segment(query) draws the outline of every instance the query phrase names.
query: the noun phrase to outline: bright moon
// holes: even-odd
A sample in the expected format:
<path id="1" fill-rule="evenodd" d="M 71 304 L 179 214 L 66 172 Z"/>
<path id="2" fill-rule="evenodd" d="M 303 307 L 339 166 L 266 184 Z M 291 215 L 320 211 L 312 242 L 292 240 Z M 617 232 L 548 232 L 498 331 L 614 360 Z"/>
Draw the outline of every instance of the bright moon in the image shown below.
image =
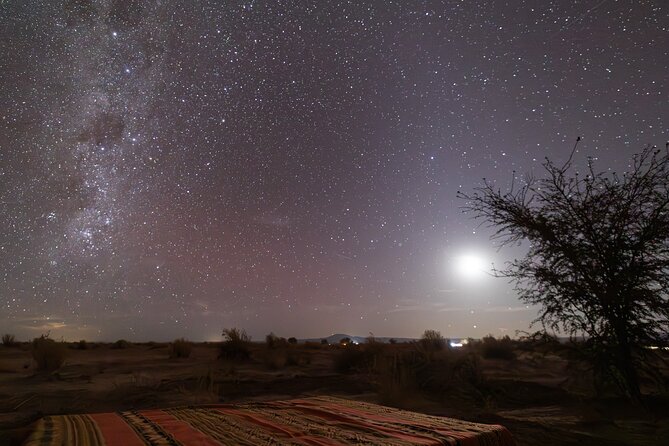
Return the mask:
<path id="1" fill-rule="evenodd" d="M 455 259 L 455 266 L 457 274 L 463 278 L 471 280 L 479 278 L 482 278 L 489 268 L 484 259 L 477 255 L 470 254 L 466 255 L 463 255 Z"/>

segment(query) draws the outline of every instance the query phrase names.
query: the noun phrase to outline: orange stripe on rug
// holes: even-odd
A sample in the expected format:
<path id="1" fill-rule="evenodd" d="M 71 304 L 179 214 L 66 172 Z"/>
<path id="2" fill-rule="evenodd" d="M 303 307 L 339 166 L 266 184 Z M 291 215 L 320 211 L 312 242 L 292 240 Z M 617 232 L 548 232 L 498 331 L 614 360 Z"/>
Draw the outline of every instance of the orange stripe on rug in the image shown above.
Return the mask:
<path id="1" fill-rule="evenodd" d="M 90 414 L 87 416 L 96 423 L 104 439 L 105 444 L 110 445 L 139 446 L 146 446 L 146 443 L 139 438 L 135 432 L 124 420 L 114 413 L 100 413 L 96 414 Z"/>

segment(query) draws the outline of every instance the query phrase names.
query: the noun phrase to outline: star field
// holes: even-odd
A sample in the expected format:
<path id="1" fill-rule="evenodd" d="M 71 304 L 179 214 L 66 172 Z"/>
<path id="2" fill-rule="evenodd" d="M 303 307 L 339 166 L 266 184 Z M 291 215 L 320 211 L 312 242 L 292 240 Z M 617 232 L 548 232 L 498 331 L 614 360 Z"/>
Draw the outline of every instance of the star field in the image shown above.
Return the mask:
<path id="1" fill-rule="evenodd" d="M 474 250 L 497 264 L 522 254 L 522 248 L 497 251 L 488 230 L 462 213 L 456 191 L 469 191 L 487 177 L 505 188 L 513 178 L 540 171 L 543 159 L 566 160 L 577 136 L 583 137 L 575 161 L 593 158 L 603 169 L 624 170 L 632 154 L 648 144 L 662 146 L 669 137 L 669 4 L 663 0 L 522 1 L 246 1 L 240 2 L 107 0 L 27 1 L 7 0 L 0 3 L 0 318 L 3 329 L 25 339 L 48 331 L 68 339 L 109 340 L 220 339 L 221 327 L 243 327 L 257 340 L 271 331 L 283 336 L 316 337 L 337 332 L 416 337 L 429 327 L 449 336 L 480 336 L 526 330 L 537 311 L 519 304 L 510 284 L 486 276 L 470 282 L 452 272 L 455 257 Z"/>

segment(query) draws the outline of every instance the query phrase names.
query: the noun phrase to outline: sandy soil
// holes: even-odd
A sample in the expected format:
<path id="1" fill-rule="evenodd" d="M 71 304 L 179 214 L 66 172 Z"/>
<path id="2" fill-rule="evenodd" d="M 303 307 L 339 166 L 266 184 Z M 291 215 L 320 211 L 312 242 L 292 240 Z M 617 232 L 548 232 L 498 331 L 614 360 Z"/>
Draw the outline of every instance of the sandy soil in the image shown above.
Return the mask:
<path id="1" fill-rule="evenodd" d="M 169 359 L 167 344 L 133 344 L 127 349 L 114 349 L 108 344 L 99 344 L 85 350 L 69 349 L 65 365 L 55 373 L 35 372 L 27 343 L 12 348 L 0 347 L 0 445 L 21 444 L 33 422 L 43 415 L 127 410 L 210 403 L 281 399 L 300 396 L 330 394 L 391 405 L 417 411 L 477 421 L 503 424 L 511 430 L 520 445 L 662 445 L 669 436 L 669 406 L 664 398 L 650 399 L 650 410 L 634 409 L 619 399 L 595 399 L 588 395 L 588 384 L 567 360 L 555 355 L 523 353 L 513 360 L 482 360 L 481 365 L 485 382 L 485 391 L 454 391 L 438 396 L 404 390 L 396 394 L 380 388 L 378 377 L 362 372 L 342 374 L 334 372 L 333 362 L 341 349 L 337 347 L 321 348 L 291 347 L 299 354 L 298 364 L 275 367 L 264 360 L 265 346 L 254 345 L 251 361 L 232 363 L 217 359 L 217 344 L 196 344 L 189 358 Z M 410 348 L 401 345 L 388 348 Z"/>

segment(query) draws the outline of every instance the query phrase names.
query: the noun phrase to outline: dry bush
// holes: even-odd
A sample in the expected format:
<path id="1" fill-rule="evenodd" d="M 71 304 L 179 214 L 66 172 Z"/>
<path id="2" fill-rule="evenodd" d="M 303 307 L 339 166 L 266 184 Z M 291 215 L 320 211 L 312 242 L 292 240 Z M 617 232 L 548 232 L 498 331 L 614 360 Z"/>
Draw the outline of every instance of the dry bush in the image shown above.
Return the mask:
<path id="1" fill-rule="evenodd" d="M 2 344 L 6 347 L 12 347 L 16 345 L 15 336 L 12 334 L 4 334 L 2 337 Z"/>
<path id="2" fill-rule="evenodd" d="M 425 356 L 426 360 L 431 360 L 437 352 L 444 350 L 446 344 L 446 340 L 442 336 L 440 332 L 435 330 L 425 330 L 419 341 L 417 346 L 419 353 Z"/>
<path id="3" fill-rule="evenodd" d="M 377 342 L 371 337 L 366 344 L 354 345 L 356 344 L 349 344 L 339 350 L 334 359 L 334 369 L 339 373 L 363 372 L 376 373 L 379 365 L 380 358 L 384 355 L 385 349 L 384 344 Z"/>
<path id="4" fill-rule="evenodd" d="M 336 354 L 333 363 L 335 371 L 339 373 L 349 373 L 359 371 L 368 367 L 370 361 L 369 357 L 360 346 L 352 345 L 348 345 L 344 348 L 341 348 Z"/>
<path id="5" fill-rule="evenodd" d="M 31 345 L 31 353 L 36 365 L 36 369 L 42 371 L 47 371 L 51 372 L 59 369 L 63 364 L 67 355 L 67 348 L 65 342 L 57 342 L 47 336 L 49 335 L 43 335 L 38 338 L 34 338 Z"/>
<path id="6" fill-rule="evenodd" d="M 88 345 L 87 341 L 82 339 L 82 340 L 72 344 L 72 348 L 79 350 L 85 350 L 89 349 L 89 345 Z"/>
<path id="7" fill-rule="evenodd" d="M 213 367 L 209 367 L 206 372 L 201 374 L 198 376 L 197 385 L 197 390 L 204 392 L 217 396 L 220 389 L 217 383 L 216 371 Z"/>
<path id="8" fill-rule="evenodd" d="M 288 352 L 287 361 L 287 365 L 292 366 L 305 366 L 311 364 L 311 354 L 307 352 L 301 352 L 291 348 Z"/>
<path id="9" fill-rule="evenodd" d="M 283 369 L 287 365 L 288 361 L 288 355 L 286 349 L 271 349 L 267 350 L 262 353 L 262 359 L 264 364 L 268 369 L 272 370 L 276 370 Z"/>
<path id="10" fill-rule="evenodd" d="M 270 369 L 275 370 L 281 369 L 287 366 L 305 366 L 311 363 L 311 355 L 307 352 L 301 350 L 291 345 L 288 344 L 284 347 L 271 349 L 267 349 L 260 353 L 262 362 Z"/>
<path id="11" fill-rule="evenodd" d="M 483 374 L 483 370 L 479 356 L 472 352 L 466 352 L 456 359 L 453 364 L 453 371 L 456 378 L 463 383 L 476 387 L 480 387 L 486 382 Z"/>
<path id="12" fill-rule="evenodd" d="M 269 333 L 271 334 L 266 335 L 266 345 L 268 349 L 284 348 L 288 346 L 288 341 L 284 337 L 279 337 L 273 333 Z"/>
<path id="13" fill-rule="evenodd" d="M 493 398 L 493 393 L 483 374 L 483 370 L 478 355 L 463 349 L 457 350 L 442 350 L 426 357 L 422 343 L 415 343 L 412 348 L 402 349 L 392 349 L 379 359 L 376 376 L 377 389 L 380 400 L 389 404 L 399 406 L 409 405 L 418 396 L 440 399 L 457 394 L 480 404 L 489 405 Z"/>
<path id="14" fill-rule="evenodd" d="M 325 346 L 321 343 L 312 341 L 308 341 L 303 344 L 303 345 L 305 349 L 312 350 L 320 350 Z M 325 344 L 326 347 L 328 345 L 326 344 Z"/>
<path id="15" fill-rule="evenodd" d="M 411 402 L 415 400 L 416 394 L 419 387 L 416 372 L 416 368 L 410 355 L 400 351 L 395 351 L 390 355 L 386 355 L 381 358 L 378 366 L 379 374 L 377 392 L 381 403 L 399 407 L 410 407 Z"/>
<path id="16" fill-rule="evenodd" d="M 112 344 L 111 348 L 114 349 L 126 349 L 130 347 L 131 343 L 126 340 L 122 339 L 118 340 Z"/>
<path id="17" fill-rule="evenodd" d="M 481 355 L 486 359 L 514 360 L 516 357 L 513 341 L 507 336 L 500 339 L 496 339 L 491 335 L 483 337 L 481 344 Z"/>
<path id="18" fill-rule="evenodd" d="M 224 329 L 222 334 L 224 338 L 224 340 L 220 347 L 219 356 L 220 359 L 244 360 L 249 360 L 251 354 L 250 349 L 250 343 L 251 339 L 243 329 L 232 328 L 230 329 Z"/>
<path id="19" fill-rule="evenodd" d="M 522 351 L 531 352 L 537 352 L 545 354 L 554 346 L 559 345 L 559 341 L 556 336 L 540 331 L 530 333 L 522 331 L 517 331 L 516 333 L 519 337 L 517 343 L 517 348 Z"/>
<path id="20" fill-rule="evenodd" d="M 170 343 L 168 349 L 169 359 L 179 358 L 187 358 L 190 356 L 192 349 L 192 343 L 184 338 L 179 338 Z"/>

